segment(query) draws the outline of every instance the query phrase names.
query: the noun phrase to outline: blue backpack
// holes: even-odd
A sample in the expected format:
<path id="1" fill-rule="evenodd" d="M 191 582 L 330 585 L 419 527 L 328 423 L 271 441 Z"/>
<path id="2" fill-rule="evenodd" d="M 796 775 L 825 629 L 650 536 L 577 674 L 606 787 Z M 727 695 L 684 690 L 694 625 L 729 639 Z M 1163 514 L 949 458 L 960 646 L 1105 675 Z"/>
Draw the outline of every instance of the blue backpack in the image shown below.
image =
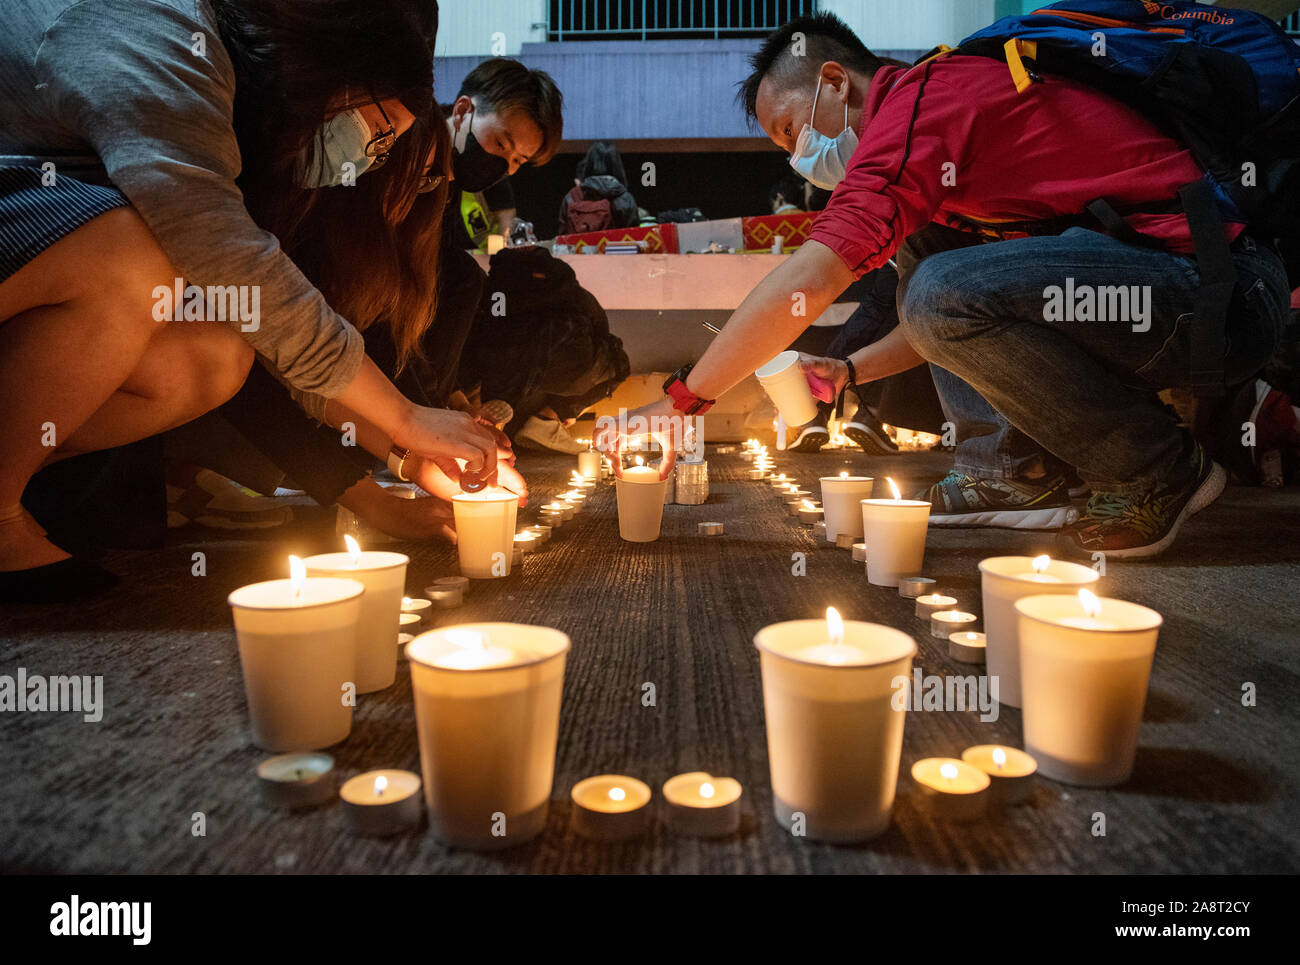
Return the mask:
<path id="1" fill-rule="evenodd" d="M 1259 13 L 1194 3 L 1145 0 L 1065 0 L 1026 14 L 1003 18 L 963 40 L 954 53 L 990 56 L 1007 61 L 1011 80 L 1021 92 L 1042 79 L 1039 72 L 1066 76 L 1089 84 L 1138 109 L 1190 150 L 1207 173 L 1205 179 L 1183 187 L 1172 209 L 1187 215 L 1202 279 L 1196 318 L 1219 320 L 1218 325 L 1196 325 L 1202 337 L 1193 337 L 1193 386 L 1210 393 L 1222 391 L 1223 325 L 1236 279 L 1229 249 L 1223 240 L 1222 217 L 1246 223 L 1255 236 L 1277 242 L 1295 286 L 1300 283 L 1300 47 L 1275 23 Z M 1134 243 L 1146 243 L 1103 198 L 1087 208 L 1109 231 Z"/>

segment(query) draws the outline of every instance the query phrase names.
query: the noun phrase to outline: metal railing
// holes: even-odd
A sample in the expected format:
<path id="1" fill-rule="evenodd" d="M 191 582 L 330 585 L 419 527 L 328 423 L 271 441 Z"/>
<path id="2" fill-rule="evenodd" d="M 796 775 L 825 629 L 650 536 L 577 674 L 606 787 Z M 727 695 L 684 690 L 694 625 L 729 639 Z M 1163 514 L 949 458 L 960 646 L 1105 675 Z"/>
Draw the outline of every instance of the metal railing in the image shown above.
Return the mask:
<path id="1" fill-rule="evenodd" d="M 547 29 L 549 40 L 598 40 L 711 38 L 764 36 L 795 17 L 816 12 L 817 0 L 549 0 Z"/>
<path id="2" fill-rule="evenodd" d="M 1280 22 L 1284 30 L 1290 35 L 1294 37 L 1300 38 L 1300 12 L 1296 12 L 1286 17 Z"/>

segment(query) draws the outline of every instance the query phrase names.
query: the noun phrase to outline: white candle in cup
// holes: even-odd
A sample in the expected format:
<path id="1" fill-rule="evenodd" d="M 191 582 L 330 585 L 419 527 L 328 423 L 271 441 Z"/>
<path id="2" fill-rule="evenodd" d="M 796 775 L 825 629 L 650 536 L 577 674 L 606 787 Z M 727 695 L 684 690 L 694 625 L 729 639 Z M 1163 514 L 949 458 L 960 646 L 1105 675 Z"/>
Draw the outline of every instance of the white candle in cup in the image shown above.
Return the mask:
<path id="1" fill-rule="evenodd" d="M 649 825 L 651 792 L 649 787 L 637 779 L 623 775 L 605 774 L 587 778 L 575 785 L 571 792 L 571 825 L 577 833 L 590 839 L 608 841 L 623 840 L 643 833 Z"/>
<path id="2" fill-rule="evenodd" d="M 1077 596 L 1041 595 L 1021 597 L 1014 606 L 1018 611 L 1025 750 L 1037 760 L 1042 774 L 1054 780 L 1082 786 L 1111 786 L 1125 782 L 1132 773 L 1151 668 L 1162 618 L 1155 610 L 1114 599 L 1099 599 L 1087 589 L 1079 589 Z"/>
<path id="3" fill-rule="evenodd" d="M 861 541 L 864 534 L 861 500 L 872 495 L 874 480 L 871 476 L 852 476 L 842 472 L 839 476 L 826 476 L 820 478 L 822 500 L 827 528 L 826 539 L 830 542 L 836 542 L 839 534 L 847 534 L 852 538 L 850 543 Z"/>
<path id="4" fill-rule="evenodd" d="M 1039 557 L 1011 556 L 987 558 L 980 562 L 984 629 L 987 640 L 987 673 L 997 681 L 996 697 L 1000 703 L 1014 707 L 1022 707 L 1019 628 L 1015 605 L 1017 600 L 1028 595 L 1060 594 L 1073 595 L 1079 587 L 1092 586 L 1099 578 L 1097 571 L 1077 563 L 1052 559 L 1045 555 Z"/>
<path id="5" fill-rule="evenodd" d="M 875 585 L 897 587 L 902 577 L 919 575 L 922 571 L 930 510 L 930 502 L 914 500 L 903 500 L 894 481 L 886 477 L 893 499 L 860 499 L 867 554 L 867 574 L 869 582 Z"/>
<path id="6" fill-rule="evenodd" d="M 949 758 L 930 758 L 917 761 L 911 769 L 911 775 L 919 790 L 921 807 L 935 817 L 957 821 L 973 820 L 983 815 L 987 807 L 990 777 L 972 764 Z"/>
<path id="7" fill-rule="evenodd" d="M 742 790 L 740 783 L 732 778 L 713 776 L 705 772 L 690 772 L 674 776 L 662 785 L 668 827 L 677 833 L 700 837 L 724 837 L 738 830 L 740 822 L 740 801 Z"/>
<path id="8" fill-rule="evenodd" d="M 637 456 L 635 465 L 625 468 L 621 477 L 616 477 L 615 484 L 620 536 L 626 541 L 639 542 L 649 542 L 658 540 L 660 533 L 667 481 L 659 479 L 659 469 L 644 465 L 643 457 Z"/>
<path id="9" fill-rule="evenodd" d="M 412 831 L 420 825 L 422 814 L 422 804 L 420 794 L 421 781 L 419 776 L 407 771 L 390 769 L 367 772 L 357 776 L 344 783 L 339 792 L 353 833 L 369 836 L 386 836 Z"/>
<path id="10" fill-rule="evenodd" d="M 498 488 L 489 488 L 477 493 L 458 493 L 452 498 L 457 534 L 457 550 L 462 574 L 472 579 L 490 579 L 508 576 L 511 571 L 518 502 L 518 496 L 510 491 Z"/>
<path id="11" fill-rule="evenodd" d="M 358 627 L 365 587 L 356 580 L 331 578 L 308 579 L 302 561 L 290 556 L 291 579 L 250 584 L 228 595 L 236 631 L 253 740 L 257 746 L 271 752 L 306 751 L 334 745 L 349 736 L 352 723 L 352 705 L 344 701 L 344 685 L 355 679 Z M 392 636 L 388 637 L 388 651 L 393 657 Z M 396 619 L 390 632 L 396 633 Z"/>
<path id="12" fill-rule="evenodd" d="M 824 620 L 797 620 L 766 626 L 753 638 L 760 655 L 774 809 L 779 824 L 790 830 L 795 814 L 801 813 L 807 837 L 831 841 L 857 841 L 872 838 L 888 827 L 896 788 L 907 701 L 893 699 L 899 685 L 906 689 L 916 645 L 910 637 L 889 627 L 856 621 L 842 622 L 832 607 Z"/>
<path id="13" fill-rule="evenodd" d="M 501 623 L 484 623 L 442 628 L 421 634 L 407 647 L 430 826 L 438 838 L 452 845 L 483 849 L 505 848 L 534 838 L 545 825 L 552 784 L 564 668 L 570 639 L 559 631 L 543 627 Z"/>
<path id="14" fill-rule="evenodd" d="M 394 636 L 399 630 L 406 571 L 409 560 L 404 554 L 384 551 L 363 551 L 351 535 L 344 535 L 347 551 L 308 556 L 304 561 L 309 576 L 355 579 L 365 586 L 357 637 L 355 681 L 358 695 L 385 689 L 395 681 L 396 653 L 393 646 Z"/>

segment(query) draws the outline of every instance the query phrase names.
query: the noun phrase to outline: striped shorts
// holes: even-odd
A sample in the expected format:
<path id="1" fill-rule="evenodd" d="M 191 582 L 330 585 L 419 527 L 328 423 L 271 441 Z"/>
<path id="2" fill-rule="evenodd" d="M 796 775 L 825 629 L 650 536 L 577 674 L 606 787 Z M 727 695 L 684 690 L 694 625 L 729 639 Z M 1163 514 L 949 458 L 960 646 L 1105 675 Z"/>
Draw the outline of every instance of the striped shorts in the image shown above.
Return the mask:
<path id="1" fill-rule="evenodd" d="M 129 200 L 116 188 L 93 185 L 58 174 L 48 185 L 42 183 L 43 173 L 39 168 L 16 166 L 0 166 L 0 282 L 4 281 L 49 247 L 99 215 L 116 208 L 129 206 Z"/>

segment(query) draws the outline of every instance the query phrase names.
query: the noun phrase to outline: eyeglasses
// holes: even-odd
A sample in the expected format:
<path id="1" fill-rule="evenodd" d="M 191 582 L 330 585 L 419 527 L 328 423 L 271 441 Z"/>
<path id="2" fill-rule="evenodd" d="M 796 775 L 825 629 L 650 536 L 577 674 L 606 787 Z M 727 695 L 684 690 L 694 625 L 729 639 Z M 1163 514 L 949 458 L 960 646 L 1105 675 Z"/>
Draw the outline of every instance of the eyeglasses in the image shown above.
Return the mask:
<path id="1" fill-rule="evenodd" d="M 388 127 L 371 138 L 365 148 L 365 155 L 372 159 L 371 170 L 378 169 L 386 163 L 397 138 L 395 128 L 383 108 L 381 103 L 376 102 L 376 106 Z"/>

